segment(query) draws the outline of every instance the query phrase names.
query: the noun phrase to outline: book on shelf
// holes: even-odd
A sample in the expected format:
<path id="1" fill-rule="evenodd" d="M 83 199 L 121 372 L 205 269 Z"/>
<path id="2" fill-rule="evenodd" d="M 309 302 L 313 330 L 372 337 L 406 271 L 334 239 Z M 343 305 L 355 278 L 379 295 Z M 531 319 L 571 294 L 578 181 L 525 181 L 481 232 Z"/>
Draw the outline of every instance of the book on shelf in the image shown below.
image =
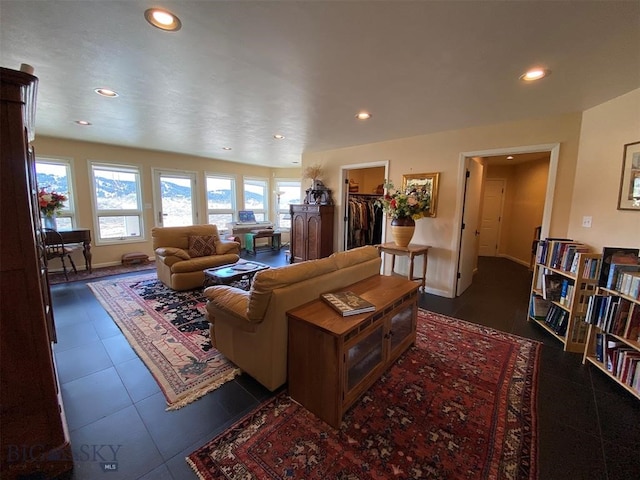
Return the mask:
<path id="1" fill-rule="evenodd" d="M 640 305 L 635 305 L 634 309 L 628 318 L 623 335 L 622 336 L 627 339 L 640 342 Z"/>
<path id="2" fill-rule="evenodd" d="M 616 247 L 604 247 L 602 254 L 602 264 L 598 284 L 601 287 L 606 287 L 611 263 L 632 263 L 639 264 L 638 259 L 640 255 L 640 249 L 636 248 Z"/>
<path id="3" fill-rule="evenodd" d="M 608 273 L 606 288 L 614 290 L 620 290 L 621 284 L 620 278 L 622 273 L 627 272 L 640 272 L 640 264 L 636 263 L 630 263 L 612 262 L 609 266 L 609 275 Z"/>
<path id="4" fill-rule="evenodd" d="M 619 291 L 623 294 L 636 299 L 640 299 L 640 271 L 636 272 L 621 272 L 620 279 L 620 286 Z"/>
<path id="5" fill-rule="evenodd" d="M 596 358 L 599 362 L 603 362 L 603 344 L 604 334 L 602 333 L 596 333 L 595 353 Z"/>
<path id="6" fill-rule="evenodd" d="M 565 278 L 561 275 L 549 272 L 543 274 L 542 283 L 542 288 L 543 298 L 546 300 L 559 302 L 561 297 L 562 289 L 562 283 Z"/>
<path id="7" fill-rule="evenodd" d="M 334 292 L 322 294 L 321 297 L 326 303 L 332 307 L 343 316 L 348 316 L 375 311 L 375 305 L 359 296 L 353 292 L 349 291 L 343 292 Z"/>
<path id="8" fill-rule="evenodd" d="M 531 308 L 530 315 L 537 320 L 544 320 L 549 310 L 551 303 L 543 298 L 537 295 L 532 295 L 531 302 Z"/>

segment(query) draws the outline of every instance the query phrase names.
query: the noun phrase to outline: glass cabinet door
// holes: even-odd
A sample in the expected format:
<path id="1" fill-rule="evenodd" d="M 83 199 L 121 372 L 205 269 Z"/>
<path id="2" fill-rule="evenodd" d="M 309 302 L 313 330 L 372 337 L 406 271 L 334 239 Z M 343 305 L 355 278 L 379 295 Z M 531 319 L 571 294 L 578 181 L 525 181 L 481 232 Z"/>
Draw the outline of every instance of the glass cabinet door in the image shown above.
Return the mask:
<path id="1" fill-rule="evenodd" d="M 390 338 L 391 344 L 391 353 L 413 332 L 413 305 L 408 305 L 408 306 L 394 315 L 391 320 L 391 334 Z"/>
<path id="2" fill-rule="evenodd" d="M 360 341 L 348 349 L 346 372 L 346 377 L 347 385 L 346 392 L 348 392 L 356 386 L 372 371 L 383 363 L 383 326 L 381 325 Z"/>

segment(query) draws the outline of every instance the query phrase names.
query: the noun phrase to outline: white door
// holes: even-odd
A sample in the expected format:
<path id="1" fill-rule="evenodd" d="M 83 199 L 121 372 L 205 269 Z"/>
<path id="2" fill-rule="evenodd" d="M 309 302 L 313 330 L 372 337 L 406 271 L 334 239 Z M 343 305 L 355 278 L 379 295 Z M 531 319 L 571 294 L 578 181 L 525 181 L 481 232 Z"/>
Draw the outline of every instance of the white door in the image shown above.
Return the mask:
<path id="1" fill-rule="evenodd" d="M 154 170 L 154 201 L 156 216 L 156 225 L 165 227 L 174 226 L 185 226 L 197 224 L 196 193 L 196 175 L 192 172 L 172 172 L 168 171 Z"/>
<path id="2" fill-rule="evenodd" d="M 466 164 L 467 178 L 466 176 L 464 202 L 462 214 L 462 224 L 461 241 L 458 263 L 458 276 L 456 290 L 456 295 L 459 296 L 471 285 L 477 260 L 479 227 L 479 209 L 481 201 L 481 192 L 483 172 L 483 166 L 478 162 L 470 158 L 466 158 Z"/>
<path id="3" fill-rule="evenodd" d="M 479 256 L 496 256 L 498 248 L 501 220 L 503 207 L 504 189 L 505 183 L 504 179 L 490 179 L 485 181 L 484 190 L 479 240 Z"/>

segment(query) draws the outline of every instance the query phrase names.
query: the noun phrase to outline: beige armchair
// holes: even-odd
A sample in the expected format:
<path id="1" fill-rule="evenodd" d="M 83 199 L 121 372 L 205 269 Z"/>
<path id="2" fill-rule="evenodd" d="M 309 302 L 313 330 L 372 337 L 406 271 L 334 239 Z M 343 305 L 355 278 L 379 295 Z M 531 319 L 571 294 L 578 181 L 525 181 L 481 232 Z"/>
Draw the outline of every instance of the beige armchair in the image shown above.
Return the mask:
<path id="1" fill-rule="evenodd" d="M 207 304 L 207 317 L 211 324 L 211 337 L 213 345 L 232 362 L 267 388 L 273 391 L 287 381 L 287 365 L 288 323 L 286 311 L 318 298 L 320 294 L 342 288 L 374 275 L 380 275 L 381 260 L 376 247 L 366 246 L 343 252 L 335 253 L 328 257 L 270 269 L 258 272 L 254 278 L 250 291 L 245 291 L 229 286 L 215 286 L 206 288 Z"/>
<path id="2" fill-rule="evenodd" d="M 178 227 L 156 227 L 152 229 L 152 237 L 158 278 L 166 285 L 174 290 L 187 290 L 202 287 L 204 282 L 204 270 L 210 268 L 237 262 L 239 258 L 240 244 L 236 242 L 221 239 L 216 225 L 209 224 Z"/>

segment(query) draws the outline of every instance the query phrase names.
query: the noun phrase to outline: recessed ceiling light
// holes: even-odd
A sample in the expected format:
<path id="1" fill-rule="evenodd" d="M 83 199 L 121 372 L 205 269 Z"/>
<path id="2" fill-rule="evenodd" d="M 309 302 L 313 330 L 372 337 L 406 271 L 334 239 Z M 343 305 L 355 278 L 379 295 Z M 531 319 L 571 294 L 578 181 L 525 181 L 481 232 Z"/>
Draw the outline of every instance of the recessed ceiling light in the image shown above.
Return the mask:
<path id="1" fill-rule="evenodd" d="M 232 150 L 232 147 L 226 146 L 222 147 L 223 150 L 227 150 L 228 151 Z"/>
<path id="2" fill-rule="evenodd" d="M 364 111 L 363 111 L 356 114 L 355 117 L 360 120 L 367 120 L 371 118 L 372 116 L 372 114 L 368 112 Z"/>
<path id="3" fill-rule="evenodd" d="M 88 126 L 93 125 L 89 122 L 84 120 L 77 120 L 75 123 L 82 126 Z"/>
<path id="4" fill-rule="evenodd" d="M 144 15 L 146 20 L 153 26 L 165 31 L 177 31 L 181 29 L 181 21 L 177 16 L 167 10 L 156 8 L 146 9 Z"/>
<path id="5" fill-rule="evenodd" d="M 510 155 L 505 158 L 508 160 L 513 160 L 514 158 L 514 157 Z"/>
<path id="6" fill-rule="evenodd" d="M 110 89 L 104 88 L 98 88 L 94 90 L 94 92 L 102 96 L 109 97 L 113 98 L 118 96 L 118 93 Z"/>
<path id="7" fill-rule="evenodd" d="M 274 137 L 273 138 L 278 140 L 282 140 L 286 137 L 280 134 L 276 134 L 272 136 Z"/>
<path id="8" fill-rule="evenodd" d="M 520 76 L 520 79 L 527 82 L 534 81 L 541 79 L 549 75 L 551 72 L 550 70 L 542 68 L 534 68 L 529 70 L 524 74 Z"/>

